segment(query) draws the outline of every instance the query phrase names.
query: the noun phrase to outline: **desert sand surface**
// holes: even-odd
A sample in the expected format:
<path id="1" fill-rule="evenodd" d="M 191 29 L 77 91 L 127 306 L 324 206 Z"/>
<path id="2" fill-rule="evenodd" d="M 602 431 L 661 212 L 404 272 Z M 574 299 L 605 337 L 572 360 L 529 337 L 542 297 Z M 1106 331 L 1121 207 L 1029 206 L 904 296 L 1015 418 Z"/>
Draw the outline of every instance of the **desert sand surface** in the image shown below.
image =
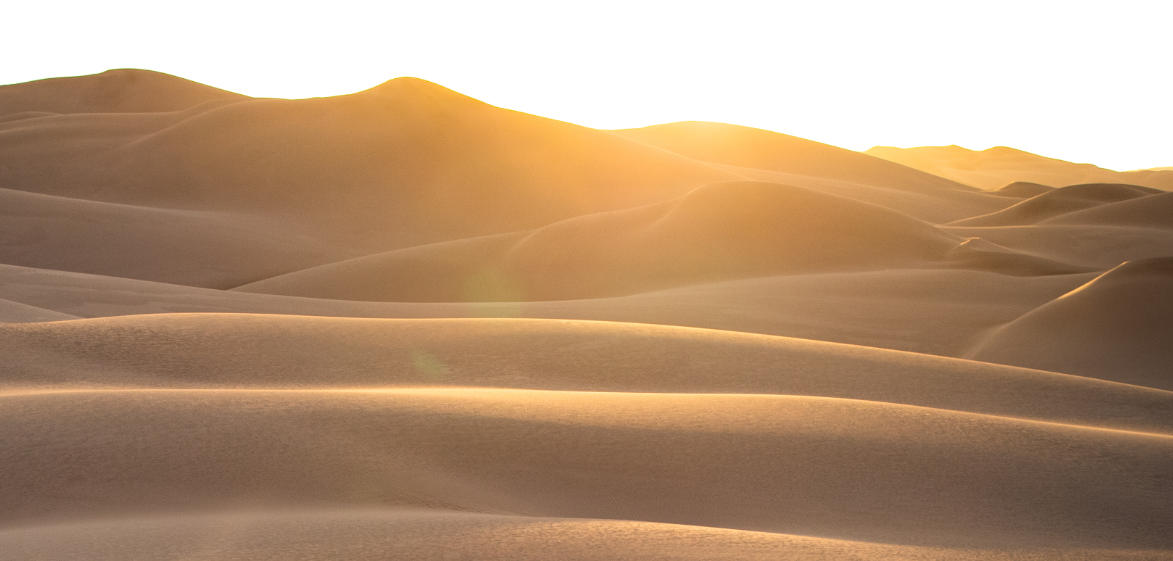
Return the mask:
<path id="1" fill-rule="evenodd" d="M 904 148 L 877 146 L 867 150 L 868 154 L 972 186 L 988 190 L 998 190 L 1013 183 L 1020 182 L 1055 187 L 1089 183 L 1119 183 L 1150 187 L 1167 191 L 1173 190 L 1173 168 L 1155 168 L 1127 171 L 1116 171 L 1099 167 L 1094 164 L 1069 162 L 1003 146 L 976 151 L 953 145 Z"/>
<path id="2" fill-rule="evenodd" d="M 251 98 L 157 72 L 127 69 L 0 87 L 0 560 L 317 559 L 907 559 L 946 560 L 1173 559 L 1173 207 L 1167 170 L 1119 173 L 999 148 L 976 154 L 956 147 L 856 152 L 774 132 L 720 123 L 686 122 L 615 131 L 597 130 L 492 106 L 424 80 L 403 77 L 352 95 L 298 100 Z"/>

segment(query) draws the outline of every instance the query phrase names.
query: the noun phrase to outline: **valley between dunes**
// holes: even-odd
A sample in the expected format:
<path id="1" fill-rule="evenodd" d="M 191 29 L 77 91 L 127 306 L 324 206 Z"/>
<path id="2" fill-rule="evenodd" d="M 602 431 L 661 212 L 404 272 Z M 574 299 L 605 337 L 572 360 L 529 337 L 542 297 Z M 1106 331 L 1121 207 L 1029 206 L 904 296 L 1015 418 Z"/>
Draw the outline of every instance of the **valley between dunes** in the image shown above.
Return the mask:
<path id="1" fill-rule="evenodd" d="M 947 148 L 856 152 L 782 134 L 721 123 L 686 122 L 615 131 L 597 130 L 495 107 L 423 80 L 403 77 L 353 95 L 299 100 L 254 99 L 150 70 L 116 70 L 0 87 L 0 560 L 381 559 L 1173 559 L 1173 200 L 1165 170 L 1115 174 L 1015 151 L 975 156 Z"/>

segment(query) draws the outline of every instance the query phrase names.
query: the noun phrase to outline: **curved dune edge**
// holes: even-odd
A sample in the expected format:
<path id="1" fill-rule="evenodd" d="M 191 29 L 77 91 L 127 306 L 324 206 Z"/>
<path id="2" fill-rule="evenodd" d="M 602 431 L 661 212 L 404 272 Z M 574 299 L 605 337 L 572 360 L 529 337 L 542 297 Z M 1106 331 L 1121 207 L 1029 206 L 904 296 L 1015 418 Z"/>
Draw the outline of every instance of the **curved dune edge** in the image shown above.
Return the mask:
<path id="1" fill-rule="evenodd" d="M 1027 199 L 1002 210 L 993 213 L 951 222 L 948 226 L 973 227 L 1006 226 L 1020 226 L 1061 220 L 1070 215 L 1085 213 L 1092 209 L 1108 207 L 1139 198 L 1143 198 L 1163 192 L 1159 190 L 1140 186 L 1123 184 L 1079 184 L 1050 190 Z"/>
<path id="2" fill-rule="evenodd" d="M 968 351 L 991 329 L 999 327 L 1093 279 L 1095 274 L 1019 277 L 962 269 L 904 270 L 759 278 L 694 286 L 625 297 L 573 301 L 470 303 L 386 303 L 314 299 L 203 289 L 109 277 L 0 265 L 0 297 L 77 316 L 93 318 L 166 313 L 246 313 L 368 318 L 518 318 L 587 320 L 670 325 L 811 339 L 956 357 Z"/>
<path id="3" fill-rule="evenodd" d="M 1155 169 L 1119 172 L 1087 164 L 1076 163 L 1050 158 L 999 145 L 979 152 L 956 146 L 931 146 L 904 148 L 879 146 L 868 149 L 865 153 L 969 185 L 990 190 L 997 189 L 1011 182 L 1032 182 L 1052 187 L 1091 183 L 1120 183 L 1140 185 L 1166 190 L 1173 189 L 1173 174 L 1169 170 Z"/>
<path id="4" fill-rule="evenodd" d="M 828 398 L 782 396 L 608 393 L 481 389 L 404 389 L 365 392 L 198 390 L 109 391 L 5 396 L 0 417 L 7 431 L 0 474 L 0 508 L 7 526 L 154 512 L 238 508 L 422 506 L 528 516 L 639 520 L 941 547 L 1028 547 L 1171 548 L 1168 471 L 1173 468 L 1173 437 L 1055 425 L 899 405 Z"/>
<path id="5" fill-rule="evenodd" d="M 75 316 L 37 307 L 0 298 L 0 323 L 21 323 L 46 322 L 80 319 Z"/>
<path id="6" fill-rule="evenodd" d="M 306 389 L 433 387 L 485 387 L 581 391 L 809 395 L 905 404 L 1051 422 L 1173 434 L 1173 393 L 1068 375 L 852 345 L 734 332 L 645 324 L 567 320 L 513 319 L 372 319 L 220 314 L 160 314 L 47 323 L 0 326 L 0 352 L 12 360 L 4 375 L 5 392 L 119 388 Z"/>
<path id="7" fill-rule="evenodd" d="M 326 299 L 398 302 L 529 301 L 586 299 L 637 294 L 670 288 L 736 279 L 833 272 L 952 267 L 1026 276 L 1082 273 L 1089 269 L 1017 252 L 978 240 L 965 241 L 926 222 L 884 207 L 809 189 L 777 183 L 742 181 L 715 183 L 698 188 L 681 197 L 649 206 L 576 217 L 533 230 L 415 247 L 318 266 L 235 287 L 234 291 Z"/>
<path id="8" fill-rule="evenodd" d="M 253 99 L 157 72 L 125 70 L 0 87 L 0 561 L 48 559 L 852 559 L 1155 559 L 1173 557 L 1173 348 L 1173 192 L 1173 171 L 1116 173 L 999 147 L 978 154 L 955 147 L 855 152 L 773 132 L 717 123 L 683 122 L 622 131 L 598 130 L 498 108 L 424 80 L 401 77 L 357 94 L 304 100 Z M 907 157 L 912 168 L 870 155 Z"/>
<path id="9" fill-rule="evenodd" d="M 1173 330 L 1173 257 L 1162 257 L 1129 261 L 1116 267 L 1074 290 L 997 329 L 969 355 L 973 359 L 1077 374 L 1173 391 L 1173 347 L 1169 343 L 1169 335 Z"/>
<path id="10" fill-rule="evenodd" d="M 252 98 L 164 73 L 138 69 L 114 69 L 97 74 L 81 76 L 45 79 L 0 87 L 0 116 L 25 113 L 65 114 L 76 113 L 131 113 L 180 111 L 203 103 L 243 101 Z"/>
<path id="11" fill-rule="evenodd" d="M 1032 561 L 1040 560 L 1120 560 L 1173 558 L 1173 552 L 1150 550 L 1102 550 L 1074 549 L 977 550 L 906 546 L 705 527 L 616 520 L 522 517 L 435 510 L 387 509 L 379 510 L 331 510 L 280 512 L 230 512 L 187 515 L 162 515 L 140 519 L 117 519 L 0 531 L 0 548 L 28 560 L 154 561 L 212 554 L 220 558 L 301 560 L 327 558 L 359 561 L 394 558 L 473 558 L 487 560 L 611 560 L 623 558 L 654 560 L 792 559 L 797 560 L 885 559 Z"/>

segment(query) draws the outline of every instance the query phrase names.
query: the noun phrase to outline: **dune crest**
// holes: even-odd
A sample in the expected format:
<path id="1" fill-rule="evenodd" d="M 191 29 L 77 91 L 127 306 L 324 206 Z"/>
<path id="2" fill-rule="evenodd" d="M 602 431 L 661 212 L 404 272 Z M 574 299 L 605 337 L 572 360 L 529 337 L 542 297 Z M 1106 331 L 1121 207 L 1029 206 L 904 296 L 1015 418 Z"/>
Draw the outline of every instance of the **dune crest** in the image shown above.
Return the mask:
<path id="1" fill-rule="evenodd" d="M 167 74 L 139 69 L 116 69 L 93 75 L 62 78 L 53 78 L 0 87 L 0 116 L 26 113 L 59 114 L 88 113 L 141 113 L 177 111 L 211 101 L 241 101 L 248 97 Z"/>
<path id="2" fill-rule="evenodd" d="M 1012 182 L 1025 181 L 1052 187 L 1091 183 L 1118 183 L 1140 185 L 1166 191 L 1173 190 L 1173 173 L 1159 168 L 1121 172 L 1105 169 L 1091 164 L 1077 163 L 1046 157 L 1007 147 L 1000 146 L 981 151 L 973 151 L 955 145 L 902 148 L 879 146 L 868 149 L 866 153 L 982 189 L 993 190 Z"/>
<path id="3" fill-rule="evenodd" d="M 1173 357 L 1173 348 L 1169 344 L 1169 334 L 1173 327 L 1173 258 L 1154 258 L 1124 263 L 1060 298 L 1029 313 L 1000 329 L 972 355 L 976 359 L 1070 373 L 1173 391 L 1173 370 L 1168 369 Z"/>
<path id="4" fill-rule="evenodd" d="M 953 222 L 949 226 L 1006 226 L 1034 224 L 1054 219 L 1063 215 L 1107 204 L 1128 200 L 1153 194 L 1160 191 L 1132 185 L 1114 184 L 1083 184 L 1054 189 L 1032 197 L 1000 211 L 990 214 Z"/>
<path id="5" fill-rule="evenodd" d="M 964 241 L 917 219 L 884 208 L 793 186 L 758 182 L 726 182 L 701 187 L 679 198 L 646 207 L 575 217 L 533 231 L 424 246 L 329 264 L 237 287 L 237 291 L 344 300 L 430 302 L 493 300 L 562 300 L 619 296 L 694 284 L 746 278 L 830 272 L 928 268 L 954 266 L 1012 274 L 1033 275 L 1080 273 L 1087 269 L 1020 254 L 976 239 Z M 500 285 L 478 293 L 476 283 Z"/>
<path id="6" fill-rule="evenodd" d="M 1173 223 L 1167 171 L 1112 172 L 1001 147 L 977 153 L 953 146 L 856 152 L 771 131 L 718 123 L 682 122 L 609 132 L 498 108 L 420 78 L 397 78 L 356 94 L 312 99 L 254 99 L 154 71 L 126 70 L 0 86 L 0 542 L 0 559 L 903 559 L 964 560 L 1173 559 L 1173 299 Z"/>

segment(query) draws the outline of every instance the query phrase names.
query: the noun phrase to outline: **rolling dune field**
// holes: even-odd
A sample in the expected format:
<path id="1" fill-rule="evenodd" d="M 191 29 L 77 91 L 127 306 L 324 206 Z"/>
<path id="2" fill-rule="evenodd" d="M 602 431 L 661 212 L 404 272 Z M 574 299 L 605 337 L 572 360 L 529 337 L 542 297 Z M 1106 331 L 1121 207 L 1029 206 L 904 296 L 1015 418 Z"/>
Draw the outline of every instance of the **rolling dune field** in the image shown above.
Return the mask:
<path id="1" fill-rule="evenodd" d="M 976 154 L 957 147 L 852 151 L 774 132 L 718 123 L 686 122 L 623 130 L 598 130 L 495 107 L 423 80 L 403 77 L 352 95 L 295 100 L 251 98 L 155 71 L 125 69 L 0 87 L 0 560 L 643 559 L 1173 560 L 1173 202 L 1166 170 L 1119 173 L 1000 148 Z"/>

